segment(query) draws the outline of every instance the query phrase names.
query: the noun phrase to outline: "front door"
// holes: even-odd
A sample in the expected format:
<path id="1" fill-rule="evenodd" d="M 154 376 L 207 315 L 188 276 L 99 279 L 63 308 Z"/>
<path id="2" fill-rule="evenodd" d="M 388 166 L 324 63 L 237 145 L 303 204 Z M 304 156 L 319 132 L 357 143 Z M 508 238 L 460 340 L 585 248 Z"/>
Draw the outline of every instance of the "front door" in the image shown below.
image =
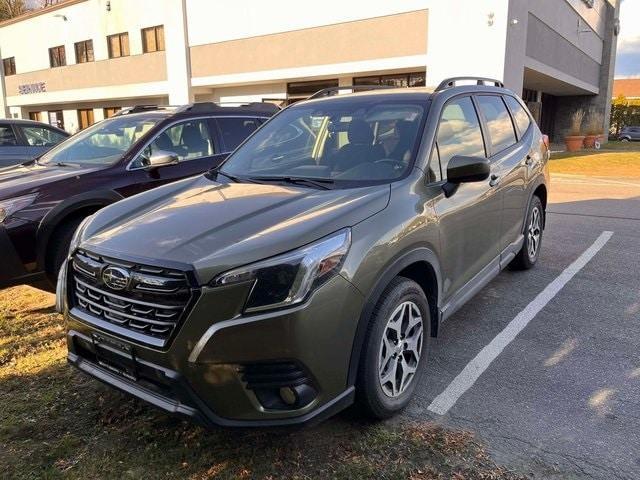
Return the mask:
<path id="1" fill-rule="evenodd" d="M 527 158 L 530 153 L 530 147 L 523 142 L 518 142 L 516 128 L 502 96 L 496 95 L 477 95 L 476 98 L 480 114 L 486 126 L 488 140 L 487 144 L 490 151 L 493 171 L 495 176 L 494 182 L 503 200 L 503 211 L 500 232 L 500 250 L 505 253 L 504 259 L 516 254 L 519 250 L 523 223 L 526 207 Z M 513 102 L 512 109 L 519 105 L 514 98 L 510 97 Z"/>
<path id="2" fill-rule="evenodd" d="M 221 150 L 218 140 L 210 129 L 208 119 L 190 119 L 170 126 L 157 135 L 130 163 L 127 174 L 131 176 L 131 181 L 119 192 L 126 196 L 132 195 L 173 181 L 203 173 L 210 169 L 218 166 L 226 156 Z M 178 158 L 178 164 L 154 169 L 149 169 L 145 167 L 144 159 L 160 152 L 174 153 Z"/>
<path id="3" fill-rule="evenodd" d="M 460 184 L 456 191 L 448 198 L 443 194 L 439 196 L 434 205 L 435 212 L 439 220 L 442 257 L 441 264 L 443 287 L 443 305 L 447 303 L 471 285 L 473 279 L 483 277 L 484 273 L 495 269 L 495 263 L 499 256 L 499 245 L 502 210 L 502 200 L 491 180 Z M 453 98 L 444 106 L 439 123 L 436 144 L 431 162 L 431 169 L 438 176 L 437 168 L 432 165 L 440 164 L 439 176 L 446 182 L 446 172 L 449 161 L 455 155 L 487 157 L 481 125 L 472 98 L 467 96 Z"/>

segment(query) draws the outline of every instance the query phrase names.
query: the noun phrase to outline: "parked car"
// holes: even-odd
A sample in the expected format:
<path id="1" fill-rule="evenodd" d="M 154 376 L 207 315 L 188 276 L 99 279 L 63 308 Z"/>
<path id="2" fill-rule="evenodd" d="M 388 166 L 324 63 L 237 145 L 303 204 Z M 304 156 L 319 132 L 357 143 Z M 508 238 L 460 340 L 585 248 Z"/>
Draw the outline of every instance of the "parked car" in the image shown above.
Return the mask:
<path id="1" fill-rule="evenodd" d="M 624 126 L 621 130 L 618 136 L 618 140 L 623 142 L 634 141 L 640 141 L 640 126 Z"/>
<path id="2" fill-rule="evenodd" d="M 9 119 L 0 119 L 0 168 L 17 164 L 33 159 L 41 155 L 54 146 L 66 139 L 69 135 L 67 132 L 56 127 L 46 124 L 29 120 Z"/>
<path id="3" fill-rule="evenodd" d="M 124 198 L 176 180 L 202 173 L 216 166 L 243 140 L 279 109 L 275 105 L 263 103 L 234 106 L 221 106 L 210 103 L 200 103 L 179 108 L 146 106 L 130 108 L 79 133 L 51 150 L 36 160 L 0 170 L 0 250 L 3 254 L 3 264 L 0 268 L 0 288 L 23 283 L 45 287 L 54 285 L 60 265 L 67 254 L 71 237 L 82 220 L 101 208 Z"/>
<path id="4" fill-rule="evenodd" d="M 524 269 L 534 267 L 540 255 L 547 199 L 549 141 L 542 135 L 522 101 L 500 84 L 465 86 L 453 78 L 436 89 L 392 89 L 328 97 L 334 88 L 284 109 L 247 140 L 215 171 L 168 185 L 109 206 L 84 221 L 77 230 L 58 283 L 57 306 L 66 315 L 69 362 L 82 371 L 169 412 L 191 417 L 207 425 L 248 426 L 291 425 L 323 419 L 356 401 L 373 418 L 389 417 L 407 405 L 421 377 L 431 336 L 437 334 L 439 325 L 508 265 Z"/>

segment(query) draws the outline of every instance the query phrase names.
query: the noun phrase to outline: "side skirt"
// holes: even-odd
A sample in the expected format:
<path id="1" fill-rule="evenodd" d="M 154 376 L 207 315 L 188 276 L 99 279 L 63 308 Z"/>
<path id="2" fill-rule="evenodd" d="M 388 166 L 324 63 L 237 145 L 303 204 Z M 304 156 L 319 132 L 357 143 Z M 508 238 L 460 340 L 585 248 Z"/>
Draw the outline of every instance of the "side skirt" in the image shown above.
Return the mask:
<path id="1" fill-rule="evenodd" d="M 473 277 L 469 282 L 459 289 L 441 309 L 440 316 L 440 322 L 443 322 L 450 317 L 500 273 L 503 269 L 507 267 L 520 250 L 524 242 L 524 236 L 520 235 L 518 239 L 503 250 L 501 254 L 497 256 L 484 268 Z"/>

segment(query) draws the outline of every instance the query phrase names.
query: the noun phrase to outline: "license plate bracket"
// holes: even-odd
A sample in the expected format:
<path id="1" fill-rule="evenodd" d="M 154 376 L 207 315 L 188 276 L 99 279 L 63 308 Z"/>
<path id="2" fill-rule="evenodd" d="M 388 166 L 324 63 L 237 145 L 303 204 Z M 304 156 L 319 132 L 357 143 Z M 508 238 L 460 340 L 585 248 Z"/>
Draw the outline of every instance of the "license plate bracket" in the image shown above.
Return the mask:
<path id="1" fill-rule="evenodd" d="M 138 378 L 134 351 L 131 345 L 105 336 L 97 333 L 93 333 L 92 338 L 96 359 L 99 365 L 108 370 L 130 380 L 137 381 Z"/>

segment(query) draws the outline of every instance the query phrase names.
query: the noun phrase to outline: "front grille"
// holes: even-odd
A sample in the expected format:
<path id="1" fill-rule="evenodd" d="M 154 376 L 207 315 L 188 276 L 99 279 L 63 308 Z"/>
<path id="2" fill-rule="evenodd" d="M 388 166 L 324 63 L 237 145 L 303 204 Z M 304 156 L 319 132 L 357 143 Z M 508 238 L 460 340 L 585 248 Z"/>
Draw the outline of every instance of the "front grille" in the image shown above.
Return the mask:
<path id="1" fill-rule="evenodd" d="M 192 293 L 185 273 L 180 271 L 143 265 L 102 256 L 80 249 L 74 255 L 71 262 L 72 271 L 70 288 L 72 305 L 91 317 L 127 331 L 135 332 L 137 338 L 152 344 L 162 346 L 166 344 L 181 320 L 192 297 Z M 112 270 L 114 275 L 108 276 Z"/>

